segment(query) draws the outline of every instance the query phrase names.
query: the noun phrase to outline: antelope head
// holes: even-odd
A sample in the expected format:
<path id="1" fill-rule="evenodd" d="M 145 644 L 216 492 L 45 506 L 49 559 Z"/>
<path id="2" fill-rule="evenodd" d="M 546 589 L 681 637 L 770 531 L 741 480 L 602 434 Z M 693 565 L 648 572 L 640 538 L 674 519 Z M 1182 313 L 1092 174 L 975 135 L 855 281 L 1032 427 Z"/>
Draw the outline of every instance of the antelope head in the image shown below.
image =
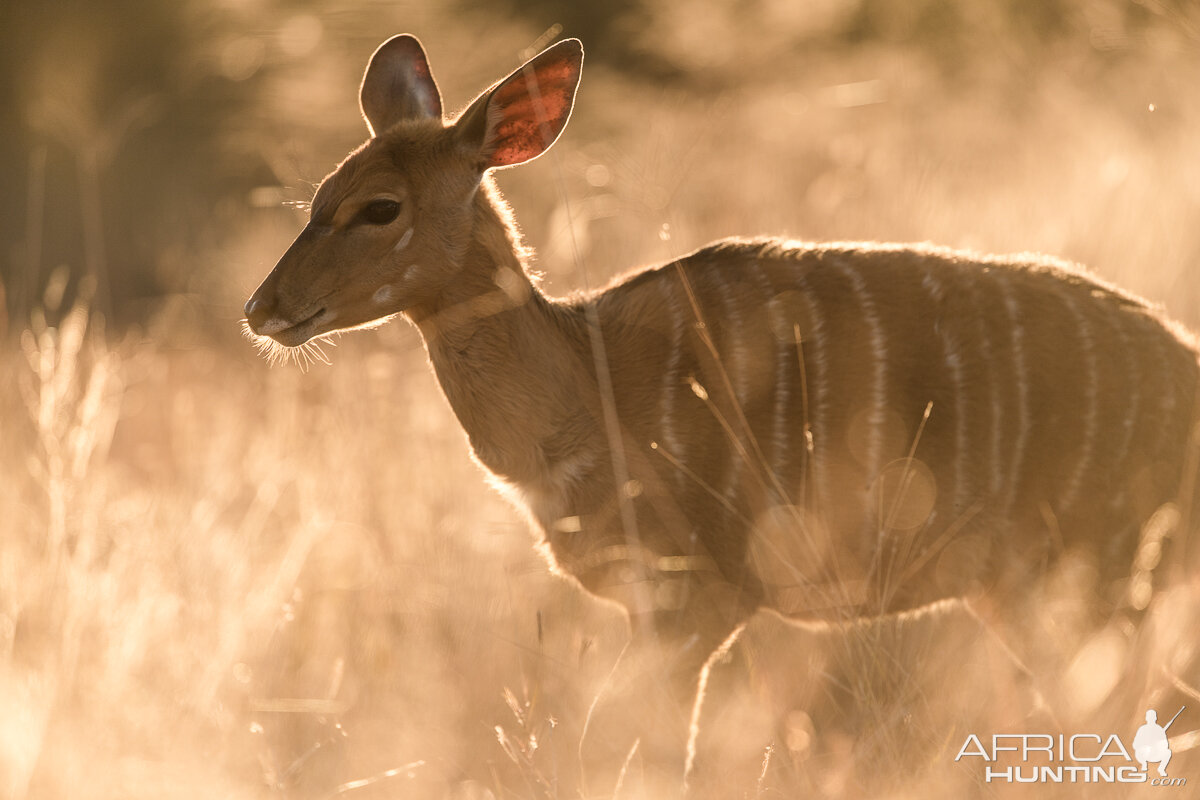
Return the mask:
<path id="1" fill-rule="evenodd" d="M 332 332 L 367 326 L 399 314 L 433 308 L 450 285 L 462 280 L 474 237 L 476 196 L 487 171 L 535 159 L 555 141 L 569 118 L 582 64 L 582 45 L 575 39 L 560 41 L 484 92 L 451 122 L 444 119 L 441 96 L 420 43 L 411 35 L 398 35 L 383 43 L 372 56 L 361 85 L 360 106 L 371 137 L 324 179 L 312 199 L 309 222 L 245 305 L 246 326 L 254 334 L 290 348 Z"/>

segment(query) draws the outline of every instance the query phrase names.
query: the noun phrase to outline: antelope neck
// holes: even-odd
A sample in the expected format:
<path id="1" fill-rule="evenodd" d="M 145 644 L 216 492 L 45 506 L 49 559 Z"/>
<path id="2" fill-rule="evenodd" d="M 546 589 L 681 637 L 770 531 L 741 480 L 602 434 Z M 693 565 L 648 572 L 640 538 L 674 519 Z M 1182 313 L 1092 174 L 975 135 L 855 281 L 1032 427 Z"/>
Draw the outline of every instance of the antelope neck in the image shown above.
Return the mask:
<path id="1" fill-rule="evenodd" d="M 434 371 L 479 460 L 498 476 L 520 484 L 540 483 L 552 466 L 562 429 L 578 430 L 578 421 L 586 416 L 586 401 L 580 388 L 581 364 L 576 344 L 582 320 L 573 310 L 546 297 L 531 281 L 518 254 L 518 235 L 507 220 L 500 198 L 484 187 L 475 198 L 469 242 L 464 250 L 459 271 L 431 308 L 414 309 L 410 315 L 422 333 Z"/>

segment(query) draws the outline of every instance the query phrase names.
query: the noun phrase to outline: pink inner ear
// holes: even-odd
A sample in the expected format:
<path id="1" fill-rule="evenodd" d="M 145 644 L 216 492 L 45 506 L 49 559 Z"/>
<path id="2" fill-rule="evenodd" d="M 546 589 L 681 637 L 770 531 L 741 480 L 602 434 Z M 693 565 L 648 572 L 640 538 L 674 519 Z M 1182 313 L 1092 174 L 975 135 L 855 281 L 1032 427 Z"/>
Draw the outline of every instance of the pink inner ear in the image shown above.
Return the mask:
<path id="1" fill-rule="evenodd" d="M 536 157 L 546 150 L 562 130 L 569 116 L 576 71 L 568 61 L 556 61 L 521 70 L 514 78 L 496 89 L 490 101 L 494 108 L 498 108 L 500 119 L 493 129 L 493 140 L 495 148 L 489 161 L 490 166 L 497 167 L 518 164 Z"/>
<path id="2" fill-rule="evenodd" d="M 410 62 L 410 68 L 416 79 L 411 82 L 414 96 L 418 101 L 427 115 L 436 118 L 441 117 L 442 112 L 440 95 L 436 91 L 429 66 L 422 52 Z"/>

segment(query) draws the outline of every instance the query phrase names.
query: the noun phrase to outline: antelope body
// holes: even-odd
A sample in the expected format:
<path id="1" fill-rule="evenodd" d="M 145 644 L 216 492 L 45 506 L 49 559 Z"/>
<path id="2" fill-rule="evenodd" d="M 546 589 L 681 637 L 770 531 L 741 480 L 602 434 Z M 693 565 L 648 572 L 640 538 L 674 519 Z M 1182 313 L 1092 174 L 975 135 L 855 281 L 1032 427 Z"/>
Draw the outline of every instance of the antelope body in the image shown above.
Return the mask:
<path id="1" fill-rule="evenodd" d="M 550 298 L 530 279 L 518 233 L 487 172 L 535 158 L 554 142 L 570 114 L 583 57 L 577 40 L 560 41 L 482 95 L 450 123 L 417 40 L 399 35 L 377 49 L 364 77 L 360 101 L 372 137 L 325 179 L 313 198 L 310 222 L 246 305 L 249 329 L 286 346 L 402 313 L 419 327 L 435 373 L 479 461 L 528 508 L 552 564 L 592 592 L 623 602 L 635 622 L 717 643 L 760 606 L 820 618 L 883 614 L 983 592 L 1002 599 L 1022 594 L 1062 552 L 1078 553 L 1096 565 L 1096 593 L 1110 604 L 1120 603 L 1143 522 L 1161 504 L 1191 495 L 1187 465 L 1198 374 L 1195 343 L 1144 302 L 1063 263 L 1039 257 L 997 258 L 928 247 L 863 244 L 808 245 L 774 240 L 729 240 L 624 278 L 604 290 L 564 300 Z"/>

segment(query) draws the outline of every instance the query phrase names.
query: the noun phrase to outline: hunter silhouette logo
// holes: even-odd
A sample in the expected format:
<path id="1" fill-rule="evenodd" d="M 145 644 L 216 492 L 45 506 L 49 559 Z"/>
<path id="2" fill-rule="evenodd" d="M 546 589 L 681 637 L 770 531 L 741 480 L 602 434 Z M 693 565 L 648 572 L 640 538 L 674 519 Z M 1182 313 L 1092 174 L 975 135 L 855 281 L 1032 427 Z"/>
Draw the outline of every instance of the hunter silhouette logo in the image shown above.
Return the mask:
<path id="1" fill-rule="evenodd" d="M 1167 767 L 1172 755 L 1169 745 L 1166 732 L 1186 707 L 1182 706 L 1165 726 L 1158 726 L 1157 721 L 1157 713 L 1154 709 L 1147 710 L 1145 715 L 1146 723 L 1139 728 L 1133 740 L 1134 754 L 1143 772 L 1148 772 L 1148 763 L 1158 763 L 1158 774 L 1162 777 L 1167 777 Z"/>
<path id="2" fill-rule="evenodd" d="M 970 733 L 959 750 L 955 760 L 979 765 L 985 783 L 1148 783 L 1153 786 L 1186 787 L 1187 777 L 1168 778 L 1167 768 L 1172 756 L 1167 732 L 1184 710 L 1184 706 L 1163 726 L 1158 725 L 1158 714 L 1153 708 L 1145 712 L 1145 724 L 1139 727 L 1131 741 L 1113 733 L 1102 735 L 1098 733 L 997 733 L 985 738 Z M 1157 764 L 1157 776 L 1150 775 L 1149 764 Z"/>

